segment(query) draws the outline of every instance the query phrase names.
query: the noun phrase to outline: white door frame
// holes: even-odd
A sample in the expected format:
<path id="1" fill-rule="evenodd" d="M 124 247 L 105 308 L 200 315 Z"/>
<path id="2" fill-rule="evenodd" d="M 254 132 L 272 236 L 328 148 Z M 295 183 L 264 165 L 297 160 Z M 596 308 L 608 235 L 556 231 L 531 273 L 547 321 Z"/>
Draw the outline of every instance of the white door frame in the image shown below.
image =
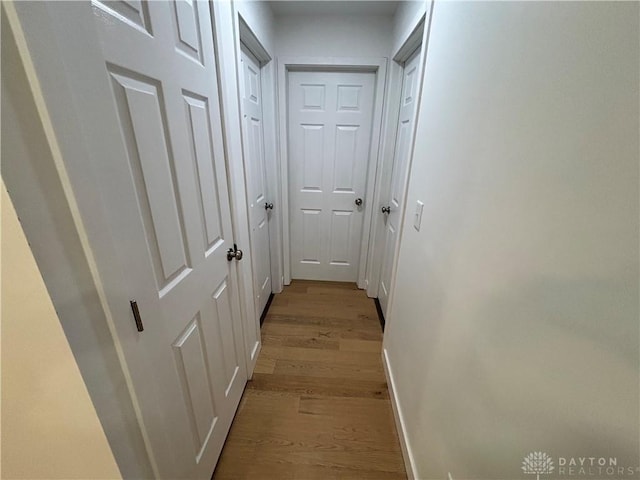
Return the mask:
<path id="1" fill-rule="evenodd" d="M 421 16 L 415 27 L 409 34 L 394 54 L 390 69 L 387 110 L 385 120 L 383 144 L 381 148 L 383 160 L 376 179 L 376 189 L 374 203 L 377 214 L 390 187 L 392 164 L 395 152 L 398 117 L 400 108 L 404 69 L 404 64 L 418 48 L 422 48 L 418 65 L 417 103 L 414 118 L 418 117 L 423 84 L 424 70 L 427 47 L 428 23 L 430 16 L 430 8 L 427 8 L 425 13 Z M 382 261 L 385 244 L 382 229 L 383 222 L 380 215 L 373 214 L 371 230 L 371 244 L 367 267 L 367 296 L 374 298 L 378 297 L 380 279 L 382 272 Z M 410 141 L 410 145 L 403 183 L 405 191 L 405 199 L 411 167 L 417 124 L 414 120 Z M 387 305 L 391 305 L 395 281 L 396 267 L 397 258 L 402 237 L 401 227 L 393 256 L 391 280 L 391 289 L 388 300 Z M 407 206 L 404 201 L 400 215 L 402 227 Z M 385 171 L 390 173 L 383 179 Z"/>
<path id="2" fill-rule="evenodd" d="M 354 58 L 330 57 L 283 57 L 278 59 L 278 113 L 280 168 L 281 185 L 283 262 L 284 266 L 284 284 L 288 286 L 291 282 L 290 221 L 289 191 L 288 126 L 288 73 L 295 70 L 372 72 L 376 74 L 374 105 L 366 188 L 364 199 L 364 214 L 357 282 L 358 288 L 365 288 L 366 269 L 369 252 L 369 236 L 371 229 L 373 211 L 375 206 L 373 202 L 374 197 L 376 173 L 382 157 L 380 146 L 382 119 L 387 68 L 387 59 L 375 57 L 371 58 L 358 57 Z"/>

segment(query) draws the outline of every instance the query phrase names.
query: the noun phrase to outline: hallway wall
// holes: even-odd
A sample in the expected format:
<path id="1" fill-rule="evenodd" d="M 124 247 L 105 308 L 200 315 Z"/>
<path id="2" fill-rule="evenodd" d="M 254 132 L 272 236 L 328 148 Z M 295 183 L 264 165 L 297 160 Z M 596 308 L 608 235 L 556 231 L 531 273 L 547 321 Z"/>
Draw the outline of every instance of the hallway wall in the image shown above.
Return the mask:
<path id="1" fill-rule="evenodd" d="M 407 1 L 398 2 L 398 6 L 393 19 L 392 42 L 392 47 L 391 54 L 393 55 L 401 48 L 403 44 L 419 23 L 426 10 L 427 4 L 426 0 L 411 0 Z"/>
<path id="2" fill-rule="evenodd" d="M 521 469 L 523 457 L 533 451 L 545 451 L 554 458 L 557 476 L 563 476 L 557 457 L 617 457 L 618 466 L 638 467 L 639 431 L 638 268 L 639 34 L 638 3 L 513 3 L 436 2 L 434 11 L 402 239 L 394 300 L 390 309 L 384 345 L 390 364 L 412 454 L 417 478 L 490 479 L 525 478 Z M 417 199 L 425 204 L 420 232 L 412 224 Z M 640 478 L 640 472 L 634 472 L 621 478 Z"/>
<path id="3" fill-rule="evenodd" d="M 278 57 L 299 56 L 324 57 L 328 56 L 343 57 L 389 57 L 392 43 L 393 19 L 389 16 L 320 15 L 276 16 L 276 49 Z"/>
<path id="4" fill-rule="evenodd" d="M 275 19 L 269 4 L 263 1 L 249 0 L 236 0 L 234 3 L 235 10 L 242 16 L 247 24 L 254 34 L 260 41 L 263 47 L 273 56 L 275 55 Z"/>

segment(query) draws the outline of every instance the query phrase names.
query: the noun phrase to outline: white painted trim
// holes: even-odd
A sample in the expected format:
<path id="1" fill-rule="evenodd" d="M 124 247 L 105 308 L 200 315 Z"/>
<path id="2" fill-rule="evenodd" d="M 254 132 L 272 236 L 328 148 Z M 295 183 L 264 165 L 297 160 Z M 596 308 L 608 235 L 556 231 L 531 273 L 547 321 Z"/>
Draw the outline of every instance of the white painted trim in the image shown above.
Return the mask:
<path id="1" fill-rule="evenodd" d="M 274 203 L 274 210 L 270 212 L 271 217 L 269 229 L 271 256 L 272 293 L 280 293 L 283 289 L 283 267 L 282 240 L 282 220 L 283 210 L 282 205 L 276 202 L 281 198 L 280 167 L 278 152 L 277 121 L 276 74 L 276 61 L 272 61 L 262 67 L 263 116 L 265 151 L 265 160 L 267 172 L 267 180 L 269 201 Z"/>
<path id="2" fill-rule="evenodd" d="M 415 480 L 417 472 L 415 461 L 407 434 L 406 425 L 399 400 L 392 369 L 386 348 L 383 348 L 382 359 L 393 411 L 397 431 L 401 447 L 404 462 L 408 480 Z"/>
<path id="3" fill-rule="evenodd" d="M 381 149 L 382 155 L 382 160 L 378 169 L 376 179 L 376 188 L 373 203 L 374 210 L 370 234 L 369 257 L 367 267 L 367 295 L 372 298 L 378 298 L 382 259 L 383 255 L 378 251 L 385 246 L 383 232 L 379 231 L 382 227 L 378 213 L 384 196 L 388 190 L 391 178 L 383 178 L 386 165 L 393 157 L 395 148 L 398 118 L 399 114 L 404 68 L 393 60 L 390 64 L 386 106 Z"/>
<path id="4" fill-rule="evenodd" d="M 279 140 L 282 217 L 282 236 L 284 275 L 286 285 L 291 283 L 290 241 L 289 216 L 290 210 L 288 190 L 289 181 L 288 154 L 288 72 L 292 70 L 347 71 L 372 72 L 376 73 L 376 80 L 369 160 L 367 172 L 367 183 L 364 199 L 364 214 L 357 282 L 359 288 L 365 288 L 367 260 L 369 253 L 369 243 L 374 206 L 373 201 L 376 188 L 376 175 L 382 158 L 380 144 L 383 109 L 386 94 L 385 90 L 387 74 L 387 59 L 382 57 L 283 57 L 278 59 L 278 72 L 277 76 L 278 92 L 278 114 Z"/>
<path id="5" fill-rule="evenodd" d="M 423 13 L 418 18 L 418 20 L 414 28 L 404 40 L 402 44 L 395 53 L 393 57 L 393 60 L 399 63 L 405 63 L 411 56 L 422 44 L 425 26 L 425 20 L 428 10 L 428 4 L 427 7 Z"/>
<path id="6" fill-rule="evenodd" d="M 282 224 L 283 278 L 283 284 L 288 286 L 291 282 L 290 233 L 288 216 L 289 208 L 288 181 L 288 137 L 287 133 L 288 119 L 286 104 L 287 88 L 286 64 L 280 58 L 277 62 L 276 80 L 277 84 L 278 126 L 278 142 L 280 172 L 280 201 L 282 213 Z"/>
<path id="7" fill-rule="evenodd" d="M 239 39 L 257 59 L 261 65 L 265 64 L 271 61 L 272 57 L 259 39 L 257 35 L 255 34 L 241 14 L 236 9 L 236 14 L 238 17 L 238 22 Z"/>

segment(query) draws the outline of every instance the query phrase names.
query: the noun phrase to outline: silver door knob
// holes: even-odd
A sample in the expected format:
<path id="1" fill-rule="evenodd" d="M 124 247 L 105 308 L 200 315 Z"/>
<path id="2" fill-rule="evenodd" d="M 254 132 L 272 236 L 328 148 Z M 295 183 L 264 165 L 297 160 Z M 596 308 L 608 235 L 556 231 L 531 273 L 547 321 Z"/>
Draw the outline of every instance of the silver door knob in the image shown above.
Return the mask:
<path id="1" fill-rule="evenodd" d="M 227 252 L 227 260 L 229 261 L 233 261 L 231 260 L 235 259 L 239 261 L 243 258 L 243 254 L 242 250 L 238 249 L 236 245 L 234 243 L 234 248 L 229 248 Z"/>
<path id="2" fill-rule="evenodd" d="M 265 210 L 272 210 L 274 206 L 273 203 L 271 203 L 265 202 L 265 206 L 264 204 Z"/>
<path id="3" fill-rule="evenodd" d="M 361 206 L 363 203 L 363 202 L 362 198 L 357 198 L 355 201 L 355 205 L 357 206 Z"/>
<path id="4" fill-rule="evenodd" d="M 382 213 L 390 214 L 391 211 L 390 206 L 383 206 L 381 209 Z"/>

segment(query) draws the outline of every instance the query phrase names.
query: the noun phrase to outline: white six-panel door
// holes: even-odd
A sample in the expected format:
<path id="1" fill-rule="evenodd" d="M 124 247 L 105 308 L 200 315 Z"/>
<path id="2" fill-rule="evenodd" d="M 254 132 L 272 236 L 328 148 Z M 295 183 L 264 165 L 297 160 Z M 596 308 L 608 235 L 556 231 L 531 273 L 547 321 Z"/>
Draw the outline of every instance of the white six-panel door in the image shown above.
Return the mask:
<path id="1" fill-rule="evenodd" d="M 417 90 L 418 86 L 418 69 L 420 54 L 420 50 L 417 50 L 406 63 L 404 68 L 401 101 L 396 137 L 396 142 L 393 161 L 391 184 L 385 207 L 389 207 L 390 213 L 378 212 L 384 216 L 385 228 L 385 235 L 381 274 L 378 297 L 382 310 L 386 314 L 392 278 L 395 251 L 402 219 L 401 217 L 405 198 L 406 176 L 412 138 L 415 115 Z"/>
<path id="2" fill-rule="evenodd" d="M 254 289 L 256 297 L 256 310 L 259 315 L 263 312 L 272 290 L 269 233 L 270 210 L 267 206 L 273 206 L 273 199 L 268 196 L 266 181 L 266 168 L 264 154 L 261 78 L 260 64 L 250 52 L 243 45 L 241 54 L 242 76 L 241 82 L 243 126 L 243 138 L 248 200 L 254 283 Z"/>
<path id="3" fill-rule="evenodd" d="M 159 475 L 165 478 L 210 478 L 215 466 L 246 381 L 237 289 L 233 282 L 226 250 L 233 246 L 231 222 L 209 2 L 102 2 L 93 0 L 94 18 L 103 56 L 102 66 L 111 88 L 96 95 L 109 95 L 116 117 L 109 117 L 108 112 L 80 111 L 83 122 L 105 122 L 104 118 L 116 118 L 115 124 L 105 124 L 105 133 L 119 131 L 119 138 L 111 134 L 102 145 L 89 146 L 110 150 L 110 176 L 102 178 L 105 206 L 112 211 L 112 236 L 127 275 L 121 287 L 137 303 L 145 330 L 139 333 L 134 328 L 119 340 L 139 352 L 145 363 L 129 364 L 143 425 Z M 84 66 L 80 64 L 68 66 L 82 76 Z"/>
<path id="4" fill-rule="evenodd" d="M 357 199 L 364 199 L 371 136 L 375 77 L 374 73 L 304 71 L 288 73 L 288 111 L 291 262 L 292 278 L 303 279 L 345 281 L 355 282 L 357 278 L 364 208 L 355 204 Z"/>

